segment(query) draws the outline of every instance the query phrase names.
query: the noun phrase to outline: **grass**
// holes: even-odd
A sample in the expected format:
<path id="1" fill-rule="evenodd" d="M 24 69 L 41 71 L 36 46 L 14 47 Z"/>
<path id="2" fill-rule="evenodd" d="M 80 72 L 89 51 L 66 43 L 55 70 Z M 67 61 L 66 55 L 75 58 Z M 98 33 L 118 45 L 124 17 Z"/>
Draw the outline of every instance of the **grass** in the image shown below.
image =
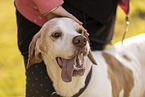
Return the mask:
<path id="1" fill-rule="evenodd" d="M 0 44 L 0 97 L 24 97 L 25 89 L 25 71 L 23 61 L 23 59 L 18 49 L 17 44 L 17 31 L 15 15 L 15 10 L 13 2 L 13 0 L 0 0 Z M 145 5 L 144 7 L 145 1 L 143 0 L 131 0 L 130 15 L 130 24 L 128 33 L 126 34 L 126 38 L 136 35 L 140 33 L 145 33 Z M 121 40 L 125 29 L 125 15 L 123 11 L 122 11 L 120 7 L 118 7 L 117 14 L 117 18 L 116 23 L 115 32 L 113 40 L 113 43 L 117 42 Z"/>
<path id="2" fill-rule="evenodd" d="M 0 3 L 0 13 L 1 11 L 0 18 L 0 97 L 22 97 L 24 96 L 25 88 L 25 75 L 24 67 L 21 54 L 20 53 L 18 50 L 17 45 L 17 41 L 16 24 L 15 13 L 15 9 L 13 4 L 13 0 L 1 0 Z"/>
<path id="3" fill-rule="evenodd" d="M 145 33 L 145 27 L 144 29 L 145 21 L 145 5 L 144 7 L 145 1 L 143 0 L 131 0 L 130 7 L 129 20 L 130 22 L 128 31 L 126 35 L 126 38 L 142 33 Z M 117 42 L 121 40 L 124 32 L 125 31 L 125 27 L 126 23 L 125 18 L 126 16 L 123 11 L 120 7 L 118 7 L 117 14 L 116 25 L 115 29 L 115 33 L 113 41 L 113 43 Z"/>

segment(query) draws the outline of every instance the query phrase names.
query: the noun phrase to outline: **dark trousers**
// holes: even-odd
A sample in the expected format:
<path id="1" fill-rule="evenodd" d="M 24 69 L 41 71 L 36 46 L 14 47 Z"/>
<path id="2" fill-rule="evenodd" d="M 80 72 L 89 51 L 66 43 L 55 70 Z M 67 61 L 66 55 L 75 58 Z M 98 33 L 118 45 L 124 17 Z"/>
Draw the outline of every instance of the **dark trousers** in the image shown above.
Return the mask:
<path id="1" fill-rule="evenodd" d="M 42 63 L 32 65 L 28 70 L 26 68 L 26 97 L 48 97 L 52 94 L 51 93 L 55 91 L 52 85 L 52 82 L 47 74 L 46 69 L 44 62 L 40 62 Z M 106 44 L 110 43 L 111 39 L 112 39 L 114 24 L 114 19 L 111 20 L 113 21 L 106 25 L 103 25 L 96 21 L 92 18 L 85 14 L 80 19 L 84 24 L 85 28 L 87 29 L 90 34 L 89 39 L 90 37 L 91 49 L 94 50 L 101 50 L 105 48 Z M 25 18 L 17 11 L 16 12 L 17 21 L 18 33 L 18 46 L 24 58 L 25 68 L 27 63 L 28 57 L 28 50 L 29 44 L 32 39 L 33 36 L 39 31 L 41 27 L 31 22 Z"/>
<path id="2" fill-rule="evenodd" d="M 54 90 L 53 85 L 52 87 L 52 82 L 49 77 L 46 71 L 46 68 L 44 62 L 40 62 L 42 63 L 32 65 L 28 70 L 26 69 L 26 97 L 49 97 Z M 25 18 L 17 11 L 16 12 L 17 19 L 18 35 L 18 46 L 24 58 L 24 63 L 26 68 L 27 61 L 28 59 L 28 47 L 31 40 L 34 35 L 39 31 L 41 27 L 40 27 L 29 21 Z"/>
<path id="3" fill-rule="evenodd" d="M 89 36 L 90 43 L 91 49 L 91 50 L 95 51 L 93 50 L 101 50 L 105 49 L 105 48 L 107 44 L 111 44 L 112 36 L 113 38 L 114 28 L 115 21 L 115 17 L 116 16 L 112 17 L 112 20 L 106 24 L 104 25 L 98 22 L 91 17 L 86 14 L 85 13 L 83 19 L 79 19 L 84 23 L 83 25 L 87 30 L 90 35 Z"/>

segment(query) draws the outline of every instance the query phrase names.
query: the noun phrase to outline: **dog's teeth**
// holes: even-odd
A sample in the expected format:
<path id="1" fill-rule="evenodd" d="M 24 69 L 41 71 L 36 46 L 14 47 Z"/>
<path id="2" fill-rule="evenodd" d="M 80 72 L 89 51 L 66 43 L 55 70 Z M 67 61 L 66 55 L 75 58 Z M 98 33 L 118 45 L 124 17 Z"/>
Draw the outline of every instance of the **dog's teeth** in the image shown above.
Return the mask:
<path id="1" fill-rule="evenodd" d="M 80 58 L 78 55 L 78 65 L 82 66 L 81 65 L 81 58 L 80 60 L 81 55 Z"/>
<path id="2" fill-rule="evenodd" d="M 85 64 L 83 62 L 83 68 L 85 68 Z"/>
<path id="3" fill-rule="evenodd" d="M 81 53 L 81 58 L 83 55 L 83 53 Z"/>
<path id="4" fill-rule="evenodd" d="M 74 70 L 77 70 L 77 68 L 74 64 L 73 66 Z"/>

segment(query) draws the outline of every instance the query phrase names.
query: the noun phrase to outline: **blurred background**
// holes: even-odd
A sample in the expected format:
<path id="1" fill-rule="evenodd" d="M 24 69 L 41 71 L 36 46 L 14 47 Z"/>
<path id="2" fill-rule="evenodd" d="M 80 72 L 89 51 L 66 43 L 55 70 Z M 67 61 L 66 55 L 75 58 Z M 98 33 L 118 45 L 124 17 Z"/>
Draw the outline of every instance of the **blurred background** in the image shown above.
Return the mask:
<path id="1" fill-rule="evenodd" d="M 13 2 L 13 0 L 0 0 L 0 97 L 24 97 L 25 93 L 25 71 L 23 62 L 23 58 L 20 53 L 17 46 L 17 30 L 15 14 L 15 8 Z M 145 0 L 131 0 L 129 18 L 130 16 L 130 23 L 129 30 L 126 35 L 126 38 L 133 36 L 134 36 L 141 33 L 145 33 Z M 120 39 L 122 39 L 126 24 L 125 19 L 126 16 L 122 9 L 118 6 L 117 11 L 116 25 L 115 30 L 115 34 L 113 39 L 113 43 L 115 43 L 122 40 Z"/>

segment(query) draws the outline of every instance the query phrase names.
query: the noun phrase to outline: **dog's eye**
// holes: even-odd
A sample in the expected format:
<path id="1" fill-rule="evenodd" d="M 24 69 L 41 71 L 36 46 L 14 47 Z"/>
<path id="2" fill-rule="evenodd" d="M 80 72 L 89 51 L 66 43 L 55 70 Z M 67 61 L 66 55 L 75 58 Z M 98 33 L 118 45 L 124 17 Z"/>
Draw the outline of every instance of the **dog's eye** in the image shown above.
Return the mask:
<path id="1" fill-rule="evenodd" d="M 54 34 L 53 32 L 52 37 L 57 38 L 59 38 L 61 35 L 61 33 L 57 32 L 55 33 Z"/>
<path id="2" fill-rule="evenodd" d="M 82 30 L 81 29 L 77 31 L 78 33 L 82 34 Z"/>

